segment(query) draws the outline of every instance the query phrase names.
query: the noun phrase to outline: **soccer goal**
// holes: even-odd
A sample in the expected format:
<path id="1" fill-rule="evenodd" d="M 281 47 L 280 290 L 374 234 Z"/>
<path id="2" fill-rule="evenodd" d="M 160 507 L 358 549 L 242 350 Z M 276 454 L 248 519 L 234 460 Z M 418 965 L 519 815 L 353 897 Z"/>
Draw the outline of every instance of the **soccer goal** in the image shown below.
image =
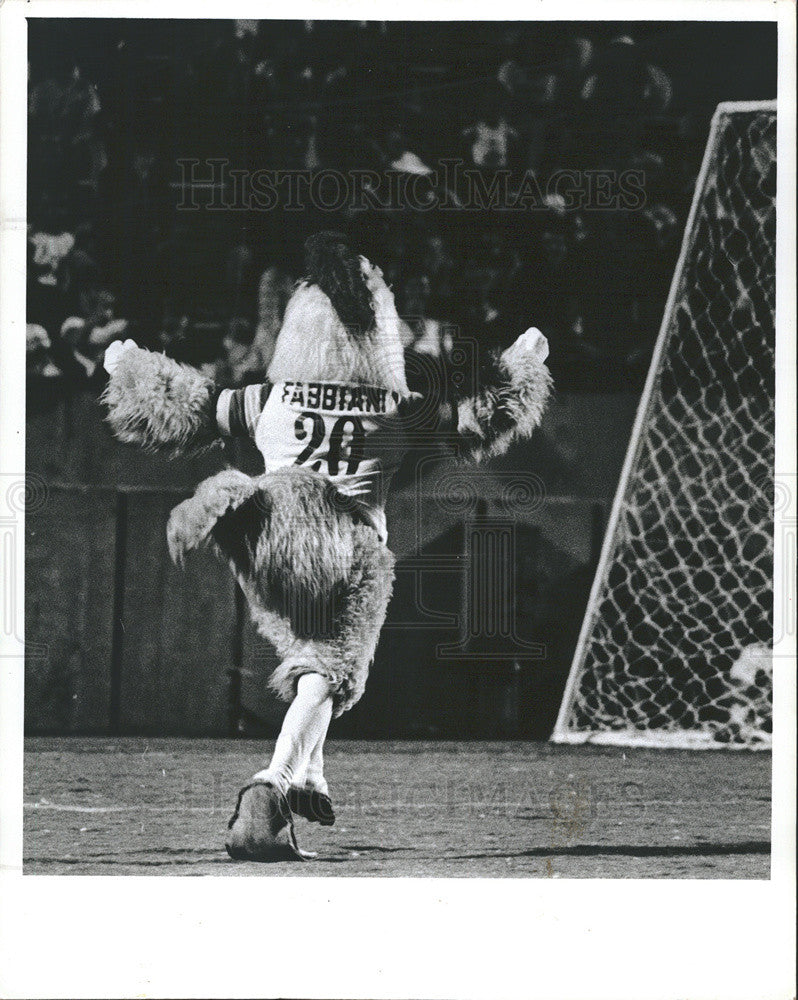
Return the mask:
<path id="1" fill-rule="evenodd" d="M 772 102 L 719 104 L 714 116 L 678 260 L 607 528 L 605 540 L 553 737 L 554 742 L 692 748 L 770 746 L 772 726 L 774 403 L 776 183 L 776 105 Z"/>

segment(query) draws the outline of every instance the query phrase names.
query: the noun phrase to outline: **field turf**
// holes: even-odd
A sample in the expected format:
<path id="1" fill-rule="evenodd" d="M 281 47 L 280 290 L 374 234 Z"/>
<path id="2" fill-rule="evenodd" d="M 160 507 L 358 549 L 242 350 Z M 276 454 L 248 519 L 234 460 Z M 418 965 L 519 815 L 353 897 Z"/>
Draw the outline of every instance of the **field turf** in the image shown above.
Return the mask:
<path id="1" fill-rule="evenodd" d="M 581 878 L 769 878 L 771 755 L 745 752 L 631 750 L 524 743 L 329 742 L 325 751 L 327 776 L 338 816 L 330 829 L 297 820 L 299 845 L 320 855 L 313 862 L 262 865 L 229 861 L 223 847 L 224 833 L 239 787 L 260 767 L 272 748 L 268 741 L 71 737 L 26 740 L 24 872 L 28 874 L 394 876 Z"/>

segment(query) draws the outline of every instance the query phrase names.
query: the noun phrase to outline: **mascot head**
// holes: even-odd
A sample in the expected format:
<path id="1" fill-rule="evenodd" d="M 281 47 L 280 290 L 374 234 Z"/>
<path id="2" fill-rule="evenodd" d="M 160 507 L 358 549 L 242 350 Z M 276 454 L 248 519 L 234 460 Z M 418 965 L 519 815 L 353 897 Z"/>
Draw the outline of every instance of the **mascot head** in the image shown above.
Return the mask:
<path id="1" fill-rule="evenodd" d="M 393 297 L 378 268 L 352 250 L 345 236 L 336 232 L 319 232 L 306 240 L 304 274 L 288 304 L 268 372 L 270 381 L 337 381 L 380 386 L 406 396 L 410 396 L 405 377 L 404 357 L 399 333 L 400 323 Z"/>

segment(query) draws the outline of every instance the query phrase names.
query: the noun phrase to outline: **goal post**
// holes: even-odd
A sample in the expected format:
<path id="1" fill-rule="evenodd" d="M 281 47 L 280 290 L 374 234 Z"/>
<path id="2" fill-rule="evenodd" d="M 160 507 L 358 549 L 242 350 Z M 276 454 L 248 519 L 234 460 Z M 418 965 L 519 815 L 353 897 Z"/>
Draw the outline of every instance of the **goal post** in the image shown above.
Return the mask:
<path id="1" fill-rule="evenodd" d="M 758 748 L 770 746 L 772 725 L 773 554 L 774 441 L 776 102 L 721 103 L 714 115 L 662 321 L 609 518 L 603 546 L 552 739 L 556 742 L 684 748 Z"/>

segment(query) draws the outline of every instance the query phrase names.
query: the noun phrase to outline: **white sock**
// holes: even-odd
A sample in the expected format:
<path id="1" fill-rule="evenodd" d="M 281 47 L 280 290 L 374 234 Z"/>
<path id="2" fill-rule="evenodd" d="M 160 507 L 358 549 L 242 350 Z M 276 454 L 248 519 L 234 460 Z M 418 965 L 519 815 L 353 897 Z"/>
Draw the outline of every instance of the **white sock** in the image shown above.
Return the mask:
<path id="1" fill-rule="evenodd" d="M 323 767 L 323 748 L 326 737 L 326 731 L 320 738 L 312 750 L 308 759 L 305 764 L 294 771 L 292 784 L 299 787 L 308 788 L 328 794 L 328 787 L 324 778 Z"/>
<path id="2" fill-rule="evenodd" d="M 324 775 L 323 748 L 326 735 L 326 730 L 311 752 L 303 775 L 295 775 L 294 783 L 327 795 L 329 791 Z"/>
<path id="3" fill-rule="evenodd" d="M 319 674 L 311 673 L 300 676 L 297 686 L 297 693 L 286 714 L 269 767 L 254 775 L 255 780 L 270 781 L 285 794 L 297 775 L 307 774 L 311 755 L 323 741 L 331 718 L 333 705 L 328 681 Z"/>

